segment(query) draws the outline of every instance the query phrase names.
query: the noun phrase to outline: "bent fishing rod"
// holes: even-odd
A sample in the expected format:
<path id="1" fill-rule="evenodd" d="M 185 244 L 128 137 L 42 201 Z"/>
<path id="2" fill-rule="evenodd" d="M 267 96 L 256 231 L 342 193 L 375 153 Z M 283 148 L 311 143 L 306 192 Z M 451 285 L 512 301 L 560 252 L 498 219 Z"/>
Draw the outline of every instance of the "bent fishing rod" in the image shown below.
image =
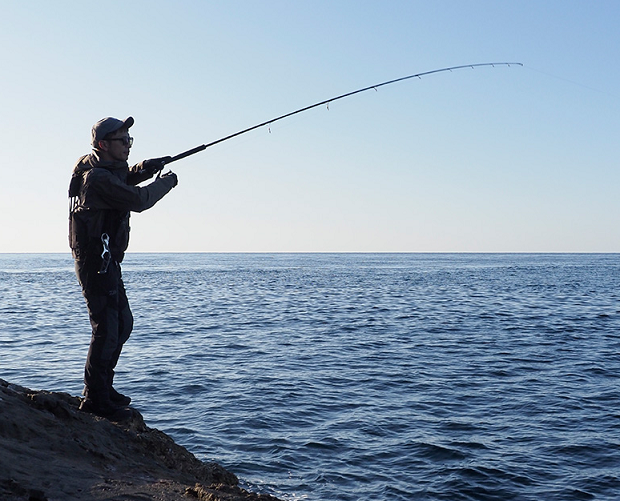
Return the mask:
<path id="1" fill-rule="evenodd" d="M 273 124 L 273 123 L 283 119 L 323 105 L 329 106 L 330 103 L 356 94 L 371 90 L 376 90 L 380 87 L 409 79 L 418 78 L 432 74 L 467 68 L 473 69 L 477 67 L 490 66 L 509 66 L 514 65 L 523 66 L 523 63 L 513 62 L 496 62 L 492 63 L 483 63 L 455 66 L 432 70 L 403 77 L 387 81 L 366 87 L 334 97 L 299 109 L 242 130 L 206 144 L 201 145 L 176 155 L 165 160 L 165 165 L 202 151 L 207 148 L 259 128 Z"/>

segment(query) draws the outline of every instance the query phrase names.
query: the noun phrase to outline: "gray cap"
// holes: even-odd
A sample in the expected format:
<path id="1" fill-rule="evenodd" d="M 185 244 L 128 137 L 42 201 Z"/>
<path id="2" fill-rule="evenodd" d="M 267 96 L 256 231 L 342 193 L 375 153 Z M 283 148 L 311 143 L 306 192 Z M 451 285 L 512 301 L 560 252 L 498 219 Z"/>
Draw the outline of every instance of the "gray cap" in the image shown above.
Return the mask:
<path id="1" fill-rule="evenodd" d="M 92 127 L 91 136 L 91 143 L 96 149 L 98 141 L 102 140 L 109 134 L 123 128 L 128 129 L 134 124 L 134 118 L 129 117 L 123 121 L 112 117 L 107 117 L 99 121 Z"/>

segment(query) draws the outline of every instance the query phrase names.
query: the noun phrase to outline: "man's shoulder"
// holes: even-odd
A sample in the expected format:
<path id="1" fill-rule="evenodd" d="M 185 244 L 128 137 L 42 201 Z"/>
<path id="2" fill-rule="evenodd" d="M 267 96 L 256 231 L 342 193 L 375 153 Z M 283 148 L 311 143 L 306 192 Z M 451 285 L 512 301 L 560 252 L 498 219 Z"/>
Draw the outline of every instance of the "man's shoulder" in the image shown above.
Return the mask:
<path id="1" fill-rule="evenodd" d="M 95 165 L 97 166 L 93 166 L 88 172 L 87 175 L 94 176 L 109 176 L 112 174 L 109 169 L 108 169 L 103 166 Z"/>
<path id="2" fill-rule="evenodd" d="M 105 180 L 111 181 L 118 180 L 122 177 L 122 173 L 117 170 L 112 168 L 108 165 L 104 164 L 97 164 L 92 167 L 86 174 L 87 178 L 93 181 L 107 181 Z"/>
<path id="3" fill-rule="evenodd" d="M 102 183 L 106 183 L 111 181 L 111 173 L 107 169 L 100 167 L 93 167 L 84 174 L 84 184 L 90 185 Z"/>
<path id="4" fill-rule="evenodd" d="M 83 156 L 79 158 L 73 171 L 81 171 L 90 176 L 101 177 L 118 176 L 123 170 L 127 170 L 127 166 L 126 162 L 117 162 L 103 161 L 98 158 L 96 154 L 92 153 Z"/>
<path id="5" fill-rule="evenodd" d="M 113 172 L 103 167 L 98 167 L 91 168 L 84 176 L 84 187 L 87 192 L 96 192 L 101 196 L 115 193 L 124 188 L 124 182 Z"/>

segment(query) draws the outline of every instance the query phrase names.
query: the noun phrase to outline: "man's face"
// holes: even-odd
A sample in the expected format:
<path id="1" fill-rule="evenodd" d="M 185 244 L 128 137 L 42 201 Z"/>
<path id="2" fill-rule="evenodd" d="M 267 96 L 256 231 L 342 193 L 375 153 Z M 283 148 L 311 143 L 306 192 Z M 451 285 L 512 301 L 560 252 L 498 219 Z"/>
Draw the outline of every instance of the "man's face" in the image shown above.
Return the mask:
<path id="1" fill-rule="evenodd" d="M 109 138 L 100 142 L 100 149 L 104 152 L 105 160 L 120 161 L 127 161 L 128 159 L 131 146 L 133 140 L 130 136 L 128 130 L 123 130 L 116 132 Z"/>

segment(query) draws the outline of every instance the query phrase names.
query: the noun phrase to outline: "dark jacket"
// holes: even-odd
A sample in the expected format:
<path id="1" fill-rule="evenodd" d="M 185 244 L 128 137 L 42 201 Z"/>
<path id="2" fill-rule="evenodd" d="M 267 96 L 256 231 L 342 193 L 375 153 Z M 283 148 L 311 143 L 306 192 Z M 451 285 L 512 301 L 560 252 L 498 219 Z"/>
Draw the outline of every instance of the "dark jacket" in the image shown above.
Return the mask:
<path id="1" fill-rule="evenodd" d="M 69 243 L 76 260 L 92 260 L 94 266 L 102 251 L 101 234 L 106 233 L 110 238 L 110 249 L 113 259 L 118 262 L 122 261 L 129 242 L 129 216 L 131 211 L 140 212 L 150 208 L 173 188 L 175 181 L 172 177 L 162 177 L 143 187 L 136 186 L 153 176 L 142 168 L 142 163 L 129 168 L 127 162 L 117 162 L 101 161 L 94 152 L 80 158 L 74 168 L 69 191 L 71 201 L 69 235 Z"/>

